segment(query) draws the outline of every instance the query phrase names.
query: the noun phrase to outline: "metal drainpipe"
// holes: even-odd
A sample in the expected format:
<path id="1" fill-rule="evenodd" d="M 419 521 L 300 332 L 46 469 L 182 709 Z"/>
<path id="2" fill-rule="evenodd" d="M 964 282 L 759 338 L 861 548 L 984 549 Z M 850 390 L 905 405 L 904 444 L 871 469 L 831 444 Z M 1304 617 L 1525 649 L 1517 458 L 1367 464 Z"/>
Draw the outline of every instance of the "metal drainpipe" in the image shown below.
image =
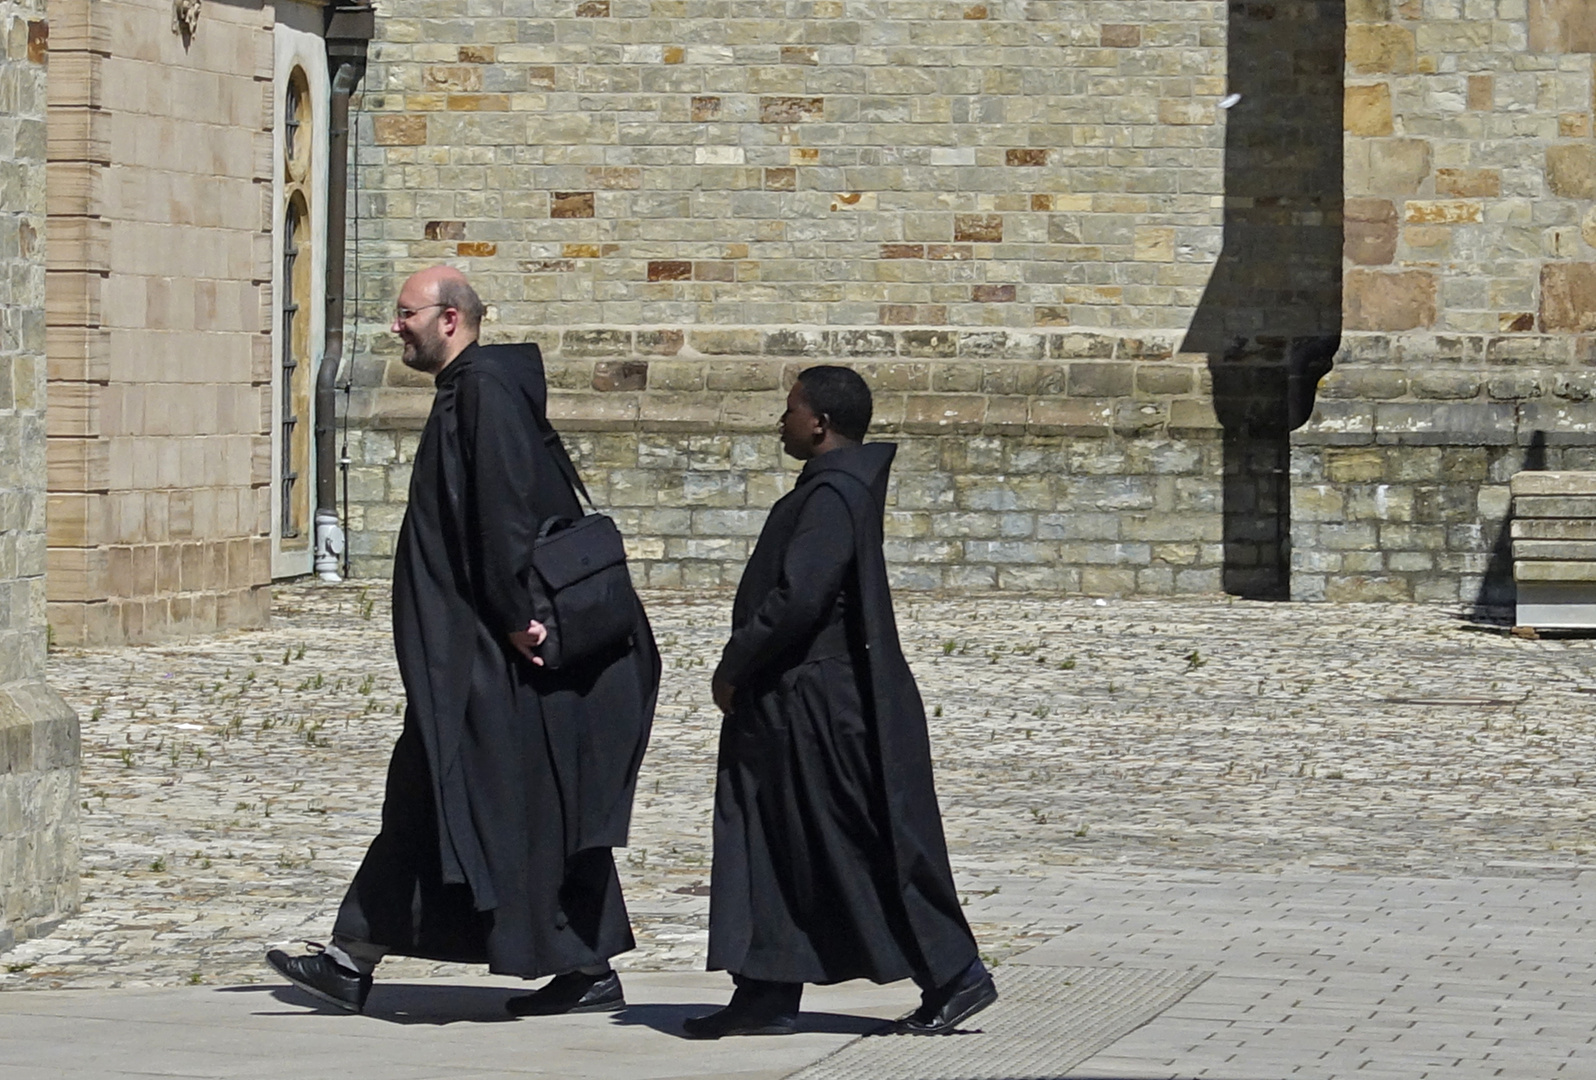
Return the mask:
<path id="1" fill-rule="evenodd" d="M 326 315 L 323 357 L 317 374 L 315 408 L 316 501 L 315 524 L 315 571 L 323 581 L 341 581 L 340 563 L 346 541 L 336 510 L 336 384 L 344 353 L 345 259 L 347 216 L 350 99 L 365 73 L 368 45 L 374 33 L 374 8 L 367 3 L 339 4 L 328 9 L 325 37 L 332 80 L 329 123 L 329 155 L 326 281 Z"/>

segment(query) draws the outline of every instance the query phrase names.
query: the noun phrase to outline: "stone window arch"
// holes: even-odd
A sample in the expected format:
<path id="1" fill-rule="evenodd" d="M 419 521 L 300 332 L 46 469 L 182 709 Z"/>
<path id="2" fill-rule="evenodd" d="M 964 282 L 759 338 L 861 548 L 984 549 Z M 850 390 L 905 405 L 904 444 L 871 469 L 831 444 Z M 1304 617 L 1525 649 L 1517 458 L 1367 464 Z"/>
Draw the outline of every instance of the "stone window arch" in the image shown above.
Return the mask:
<path id="1" fill-rule="evenodd" d="M 314 390 L 314 339 L 311 333 L 311 314 L 314 304 L 314 231 L 311 227 L 311 205 L 317 193 L 311 180 L 311 146 L 318 116 L 304 68 L 297 65 L 289 72 L 282 96 L 282 151 L 278 166 L 280 173 L 278 222 L 281 229 L 281 265 L 278 294 L 278 401 L 276 523 L 279 550 L 307 550 L 310 545 L 313 483 L 311 401 Z"/>

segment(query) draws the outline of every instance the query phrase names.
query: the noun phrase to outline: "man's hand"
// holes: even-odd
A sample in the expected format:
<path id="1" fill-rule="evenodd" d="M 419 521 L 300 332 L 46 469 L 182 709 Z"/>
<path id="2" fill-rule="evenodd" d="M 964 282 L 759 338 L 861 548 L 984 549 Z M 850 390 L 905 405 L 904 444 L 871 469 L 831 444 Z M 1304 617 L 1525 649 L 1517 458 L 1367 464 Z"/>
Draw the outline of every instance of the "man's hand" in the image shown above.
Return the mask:
<path id="1" fill-rule="evenodd" d="M 717 676 L 712 679 L 712 694 L 714 702 L 723 714 L 730 714 L 733 709 L 733 703 L 736 687 Z"/>
<path id="2" fill-rule="evenodd" d="M 547 630 L 545 625 L 533 619 L 525 631 L 511 632 L 508 636 L 513 646 L 535 666 L 544 666 L 544 660 L 533 651 L 547 639 Z"/>

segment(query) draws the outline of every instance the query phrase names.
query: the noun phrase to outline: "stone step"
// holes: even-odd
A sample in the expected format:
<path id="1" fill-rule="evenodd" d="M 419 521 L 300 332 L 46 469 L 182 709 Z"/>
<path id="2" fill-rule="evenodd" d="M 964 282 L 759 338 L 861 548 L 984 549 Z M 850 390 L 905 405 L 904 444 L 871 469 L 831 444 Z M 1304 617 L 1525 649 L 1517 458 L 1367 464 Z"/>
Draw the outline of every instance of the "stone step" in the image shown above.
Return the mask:
<path id="1" fill-rule="evenodd" d="M 1542 561 L 1532 560 L 1522 561 L 1514 559 L 1514 577 L 1516 581 L 1543 582 L 1596 582 L 1596 561 Z"/>
<path id="2" fill-rule="evenodd" d="M 1510 536 L 1515 540 L 1566 540 L 1571 541 L 1596 540 L 1596 519 L 1527 518 L 1510 521 Z"/>
<path id="3" fill-rule="evenodd" d="M 1544 560 L 1578 562 L 1596 562 L 1596 540 L 1570 540 L 1564 539 L 1530 540 L 1518 539 L 1513 544 L 1512 552 L 1514 560 Z"/>
<path id="4" fill-rule="evenodd" d="M 1527 471 L 1514 474 L 1510 480 L 1510 491 L 1513 496 L 1596 496 L 1596 471 Z"/>
<path id="5" fill-rule="evenodd" d="M 1534 496 L 1514 494 L 1513 503 L 1513 515 L 1518 518 L 1596 518 L 1596 496 L 1564 495 Z"/>
<path id="6" fill-rule="evenodd" d="M 1573 629 L 1596 629 L 1596 583 L 1559 581 L 1555 582 L 1520 581 L 1517 585 L 1516 621 L 1518 625 L 1542 628 Z"/>

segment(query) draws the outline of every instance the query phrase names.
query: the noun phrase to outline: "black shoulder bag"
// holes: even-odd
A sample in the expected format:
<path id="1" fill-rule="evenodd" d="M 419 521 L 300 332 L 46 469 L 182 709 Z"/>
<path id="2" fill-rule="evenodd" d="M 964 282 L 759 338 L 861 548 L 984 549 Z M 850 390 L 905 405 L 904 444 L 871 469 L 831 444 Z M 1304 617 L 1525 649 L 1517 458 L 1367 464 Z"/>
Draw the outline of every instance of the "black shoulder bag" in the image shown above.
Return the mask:
<path id="1" fill-rule="evenodd" d="M 574 667 L 586 661 L 615 653 L 634 634 L 638 602 L 628 568 L 622 535 L 613 520 L 597 510 L 557 432 L 540 413 L 538 419 L 545 444 L 561 473 L 595 512 L 576 518 L 551 518 L 542 524 L 532 549 L 531 566 L 540 583 L 548 605 L 538 615 L 548 632 L 537 652 L 551 671 Z"/>

